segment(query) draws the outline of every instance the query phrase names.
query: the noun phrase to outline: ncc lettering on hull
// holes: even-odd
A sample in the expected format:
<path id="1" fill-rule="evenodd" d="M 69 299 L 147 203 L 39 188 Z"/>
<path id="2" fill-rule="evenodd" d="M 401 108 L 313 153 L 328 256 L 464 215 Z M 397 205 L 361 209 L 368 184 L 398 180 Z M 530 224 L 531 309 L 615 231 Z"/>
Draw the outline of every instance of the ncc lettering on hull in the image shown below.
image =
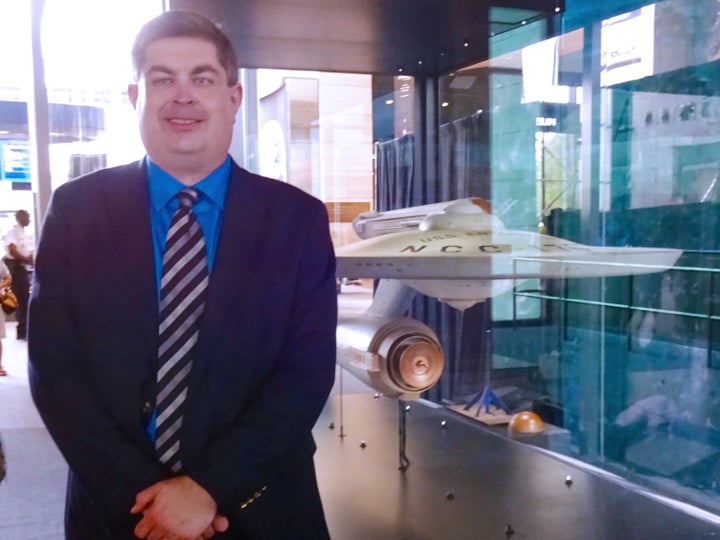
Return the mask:
<path id="1" fill-rule="evenodd" d="M 465 246 L 449 244 L 440 247 L 438 252 L 451 254 L 454 253 L 462 253 L 468 251 L 478 251 L 482 253 L 508 253 L 512 252 L 512 246 L 509 244 L 498 245 L 494 244 L 480 245 L 469 249 Z M 402 253 L 418 253 L 423 251 L 428 245 L 414 246 L 416 245 L 409 245 L 399 251 Z"/>

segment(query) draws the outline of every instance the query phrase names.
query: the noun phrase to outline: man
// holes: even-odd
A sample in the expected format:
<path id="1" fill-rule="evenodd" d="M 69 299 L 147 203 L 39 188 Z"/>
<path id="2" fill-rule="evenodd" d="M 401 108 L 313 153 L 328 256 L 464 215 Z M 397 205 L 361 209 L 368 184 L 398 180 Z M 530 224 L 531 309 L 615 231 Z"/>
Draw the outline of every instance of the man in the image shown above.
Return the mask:
<path id="1" fill-rule="evenodd" d="M 66 519 L 67 538 L 84 540 L 145 538 L 320 539 L 328 537 L 314 471 L 312 429 L 330 391 L 334 375 L 336 308 L 334 257 L 324 205 L 296 188 L 242 171 L 228 156 L 233 124 L 241 99 L 235 54 L 227 38 L 210 21 L 192 14 L 171 10 L 143 26 L 132 49 L 137 81 L 128 88 L 148 155 L 140 162 L 96 172 L 61 186 L 54 193 L 39 239 L 29 321 L 30 383 L 36 405 L 70 467 Z M 178 270 L 179 282 L 193 282 L 178 294 L 168 266 L 192 259 L 191 269 Z M 190 244 L 185 231 L 196 231 L 199 221 L 204 242 Z M 176 307 L 181 329 L 166 330 L 175 324 Z M 176 212 L 185 225 L 176 228 Z M 168 367 L 167 352 L 177 363 Z"/>
<path id="2" fill-rule="evenodd" d="M 26 321 L 29 295 L 30 273 L 33 263 L 33 254 L 31 242 L 25 233 L 25 229 L 30 223 L 29 213 L 25 210 L 18 210 L 15 215 L 16 222 L 14 226 L 4 237 L 5 255 L 4 260 L 11 273 L 13 291 L 18 299 L 18 305 L 15 314 L 17 322 L 17 339 L 26 340 L 27 334 Z"/>

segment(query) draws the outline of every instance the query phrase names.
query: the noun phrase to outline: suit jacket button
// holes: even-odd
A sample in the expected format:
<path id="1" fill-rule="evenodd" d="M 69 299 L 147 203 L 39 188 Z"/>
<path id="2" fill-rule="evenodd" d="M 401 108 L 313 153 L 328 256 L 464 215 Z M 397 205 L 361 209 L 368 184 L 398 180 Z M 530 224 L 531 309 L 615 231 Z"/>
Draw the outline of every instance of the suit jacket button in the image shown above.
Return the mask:
<path id="1" fill-rule="evenodd" d="M 151 403 L 147 401 L 145 403 L 144 401 L 142 408 L 142 412 L 143 414 L 147 414 L 151 413 L 153 408 L 152 403 Z"/>

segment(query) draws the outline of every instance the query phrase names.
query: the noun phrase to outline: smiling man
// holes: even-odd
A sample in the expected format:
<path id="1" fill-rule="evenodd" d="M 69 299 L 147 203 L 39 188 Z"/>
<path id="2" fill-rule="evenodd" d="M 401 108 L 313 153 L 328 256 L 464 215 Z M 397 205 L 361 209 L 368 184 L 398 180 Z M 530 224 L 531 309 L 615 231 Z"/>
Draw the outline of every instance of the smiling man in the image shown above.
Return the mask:
<path id="1" fill-rule="evenodd" d="M 316 484 L 311 430 L 331 389 L 334 375 L 336 310 L 335 263 L 324 204 L 294 187 L 243 171 L 228 155 L 235 117 L 242 99 L 237 60 L 228 38 L 207 18 L 172 10 L 147 23 L 138 34 L 132 53 L 137 80 L 127 88 L 147 154 L 140 162 L 95 172 L 59 187 L 53 195 L 39 240 L 29 322 L 30 383 L 35 404 L 70 468 L 67 496 L 66 533 L 67 539 L 321 539 L 329 537 Z"/>

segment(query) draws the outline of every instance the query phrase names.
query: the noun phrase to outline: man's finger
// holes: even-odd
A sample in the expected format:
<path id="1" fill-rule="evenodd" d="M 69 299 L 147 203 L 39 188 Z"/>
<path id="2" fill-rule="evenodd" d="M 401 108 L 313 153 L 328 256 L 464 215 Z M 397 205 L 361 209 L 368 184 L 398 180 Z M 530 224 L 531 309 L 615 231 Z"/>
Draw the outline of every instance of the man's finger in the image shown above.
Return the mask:
<path id="1" fill-rule="evenodd" d="M 136 526 L 133 532 L 135 536 L 139 539 L 145 539 L 150 531 L 150 528 L 147 523 L 142 520 Z"/>
<path id="2" fill-rule="evenodd" d="M 159 484 L 155 484 L 140 492 L 136 496 L 135 503 L 130 510 L 131 514 L 136 514 L 141 512 L 145 510 L 152 502 L 156 495 L 159 489 Z"/>
<path id="3" fill-rule="evenodd" d="M 215 531 L 220 532 L 224 532 L 229 528 L 229 523 L 228 518 L 218 513 L 213 520 L 211 526 Z"/>

